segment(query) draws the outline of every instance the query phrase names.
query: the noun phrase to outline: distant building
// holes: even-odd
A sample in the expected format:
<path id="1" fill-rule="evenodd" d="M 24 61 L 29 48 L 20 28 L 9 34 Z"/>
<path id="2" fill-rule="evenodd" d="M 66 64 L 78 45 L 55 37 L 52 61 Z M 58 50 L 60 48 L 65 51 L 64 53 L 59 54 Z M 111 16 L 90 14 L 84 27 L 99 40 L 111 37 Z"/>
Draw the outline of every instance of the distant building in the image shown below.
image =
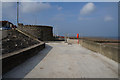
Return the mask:
<path id="1" fill-rule="evenodd" d="M 7 30 L 10 29 L 15 28 L 17 27 L 10 22 L 8 21 L 0 21 L 0 30 Z"/>
<path id="2" fill-rule="evenodd" d="M 40 40 L 45 41 L 49 41 L 53 40 L 53 27 L 49 26 L 37 25 L 24 25 L 21 23 L 18 24 L 18 29 L 24 32 L 26 32 L 39 39 Z"/>

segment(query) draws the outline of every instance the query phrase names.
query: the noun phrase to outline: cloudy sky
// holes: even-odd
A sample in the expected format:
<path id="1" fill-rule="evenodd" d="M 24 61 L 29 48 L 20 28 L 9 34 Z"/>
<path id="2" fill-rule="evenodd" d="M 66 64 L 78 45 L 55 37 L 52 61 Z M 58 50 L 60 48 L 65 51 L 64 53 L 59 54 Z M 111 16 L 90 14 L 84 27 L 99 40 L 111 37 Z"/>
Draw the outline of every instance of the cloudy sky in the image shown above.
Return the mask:
<path id="1" fill-rule="evenodd" d="M 84 2 L 51 2 L 47 3 L 35 2 L 22 2 L 19 4 L 20 12 L 19 17 L 20 23 L 27 24 L 33 24 L 48 25 L 53 26 L 55 35 L 56 34 L 61 35 L 67 34 L 74 35 L 79 32 L 81 36 L 88 36 L 107 37 L 114 37 L 118 36 L 118 3 L 116 2 L 94 2 L 96 3 L 88 2 L 90 3 Z M 16 10 L 17 10 L 15 2 L 3 2 L 2 5 L 2 18 L 3 20 L 7 20 L 15 24 L 16 24 Z"/>

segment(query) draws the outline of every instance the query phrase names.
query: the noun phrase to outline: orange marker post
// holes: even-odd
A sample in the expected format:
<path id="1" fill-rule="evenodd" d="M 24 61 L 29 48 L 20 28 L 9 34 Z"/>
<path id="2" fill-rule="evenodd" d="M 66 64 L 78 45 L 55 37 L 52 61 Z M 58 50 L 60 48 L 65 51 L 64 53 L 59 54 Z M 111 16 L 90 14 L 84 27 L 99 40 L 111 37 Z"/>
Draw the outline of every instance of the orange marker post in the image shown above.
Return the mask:
<path id="1" fill-rule="evenodd" d="M 79 45 L 79 34 L 77 32 L 78 43 Z"/>

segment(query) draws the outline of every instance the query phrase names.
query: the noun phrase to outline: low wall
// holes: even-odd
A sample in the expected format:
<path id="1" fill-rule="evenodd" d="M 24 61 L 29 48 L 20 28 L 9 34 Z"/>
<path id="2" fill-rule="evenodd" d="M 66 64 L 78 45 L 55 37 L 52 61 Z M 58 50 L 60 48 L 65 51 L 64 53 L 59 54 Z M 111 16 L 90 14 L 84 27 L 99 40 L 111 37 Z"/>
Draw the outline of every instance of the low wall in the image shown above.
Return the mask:
<path id="1" fill-rule="evenodd" d="M 78 44 L 78 40 L 76 39 L 67 39 L 68 44 L 69 43 Z"/>
<path id="2" fill-rule="evenodd" d="M 84 47 L 85 47 L 91 50 L 96 52 L 100 52 L 100 45 L 101 44 L 90 41 L 84 40 L 80 40 L 80 44 Z"/>
<path id="3" fill-rule="evenodd" d="M 11 53 L 8 55 L 3 55 L 2 60 L 2 74 L 6 73 L 7 72 L 12 69 L 18 65 L 22 63 L 29 58 L 33 56 L 43 49 L 44 47 L 45 49 L 45 43 L 42 42 L 36 45 L 34 45 L 30 47 L 23 49 L 13 53 Z"/>
<path id="4" fill-rule="evenodd" d="M 120 57 L 119 54 L 120 48 L 118 46 L 114 46 L 105 44 L 99 43 L 93 41 L 81 39 L 80 38 L 79 42 L 81 45 L 82 46 L 93 51 L 101 54 L 115 61 L 120 63 L 120 59 L 119 61 Z M 77 43 L 77 39 L 70 39 L 69 38 L 68 43 L 71 43 L 76 44 Z"/>
<path id="5" fill-rule="evenodd" d="M 120 63 L 119 59 L 118 61 L 119 57 L 118 59 L 119 56 L 118 55 L 119 50 L 120 52 L 120 48 L 117 46 L 113 46 L 100 43 L 92 42 L 94 41 L 84 40 L 80 40 L 80 44 L 84 47 L 96 52 L 97 52 L 113 60 Z"/>
<path id="6" fill-rule="evenodd" d="M 109 58 L 115 61 L 120 63 L 120 59 L 119 61 L 120 57 L 119 59 L 120 56 L 118 56 L 119 54 L 120 49 L 118 47 L 114 47 L 106 45 L 101 45 L 101 49 L 100 53 Z"/>

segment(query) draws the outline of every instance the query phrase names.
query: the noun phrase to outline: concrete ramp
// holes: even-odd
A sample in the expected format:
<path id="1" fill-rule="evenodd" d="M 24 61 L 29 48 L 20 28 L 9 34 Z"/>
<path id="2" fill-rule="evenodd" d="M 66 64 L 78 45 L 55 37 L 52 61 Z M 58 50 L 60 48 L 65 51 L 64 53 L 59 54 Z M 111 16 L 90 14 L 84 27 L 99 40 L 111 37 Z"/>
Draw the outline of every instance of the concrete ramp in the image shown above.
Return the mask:
<path id="1" fill-rule="evenodd" d="M 23 64 L 22 64 L 9 72 L 3 76 L 6 78 L 6 77 L 8 78 L 12 77 L 17 78 L 15 77 L 20 78 L 22 77 L 27 78 L 118 78 L 118 63 L 117 63 L 112 60 L 108 58 L 103 56 L 103 55 L 93 52 L 77 44 L 72 44 L 68 45 L 67 43 L 47 43 L 46 48 L 37 55 L 33 57 L 27 61 Z M 36 61 L 37 59 L 38 61 L 43 54 L 44 56 L 44 58 L 36 64 L 33 68 L 29 69 Z M 48 48 L 49 50 L 51 46 L 51 50 L 48 51 Z M 38 55 L 41 54 L 42 52 L 42 55 Z M 29 70 L 29 71 L 26 70 L 30 69 Z M 29 68 L 28 66 L 29 64 Z M 15 75 L 17 76 L 14 76 Z"/>

